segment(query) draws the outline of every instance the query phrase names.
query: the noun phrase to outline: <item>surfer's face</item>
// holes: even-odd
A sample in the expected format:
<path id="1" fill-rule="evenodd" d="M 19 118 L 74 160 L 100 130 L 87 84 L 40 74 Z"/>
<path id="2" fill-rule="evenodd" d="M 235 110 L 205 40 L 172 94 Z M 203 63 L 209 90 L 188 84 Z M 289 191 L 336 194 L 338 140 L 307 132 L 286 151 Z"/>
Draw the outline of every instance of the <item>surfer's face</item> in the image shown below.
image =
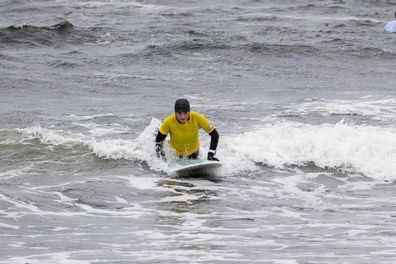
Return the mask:
<path id="1" fill-rule="evenodd" d="M 176 112 L 176 116 L 177 120 L 181 123 L 186 123 L 184 122 L 188 121 L 189 117 L 189 113 L 191 112 Z"/>

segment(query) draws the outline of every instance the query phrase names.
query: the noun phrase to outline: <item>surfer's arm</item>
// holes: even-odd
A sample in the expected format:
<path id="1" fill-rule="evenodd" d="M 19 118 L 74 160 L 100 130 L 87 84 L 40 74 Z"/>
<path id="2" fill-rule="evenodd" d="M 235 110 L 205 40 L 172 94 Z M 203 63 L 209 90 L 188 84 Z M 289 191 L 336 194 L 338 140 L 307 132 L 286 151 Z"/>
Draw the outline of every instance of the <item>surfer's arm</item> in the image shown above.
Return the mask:
<path id="1" fill-rule="evenodd" d="M 162 158 L 165 159 L 165 154 L 163 148 L 163 143 L 167 135 L 165 135 L 158 131 L 157 135 L 155 139 L 155 148 L 158 158 Z"/>
<path id="2" fill-rule="evenodd" d="M 217 147 L 218 145 L 219 138 L 219 134 L 216 129 L 214 129 L 208 134 L 212 137 L 211 138 L 210 146 L 207 159 L 210 160 L 214 160 L 219 161 L 215 156 Z"/>

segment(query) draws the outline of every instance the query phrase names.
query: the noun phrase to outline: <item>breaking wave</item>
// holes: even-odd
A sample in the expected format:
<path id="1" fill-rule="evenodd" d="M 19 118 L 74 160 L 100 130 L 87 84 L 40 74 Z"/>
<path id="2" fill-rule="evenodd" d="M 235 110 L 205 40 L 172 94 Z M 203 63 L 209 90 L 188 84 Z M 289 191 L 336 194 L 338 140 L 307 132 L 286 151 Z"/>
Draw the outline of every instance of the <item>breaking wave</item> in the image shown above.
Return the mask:
<path id="1" fill-rule="evenodd" d="M 223 136 L 219 145 L 218 155 L 224 164 L 222 174 L 240 174 L 241 172 L 258 170 L 262 164 L 277 168 L 284 168 L 290 166 L 305 166 L 312 164 L 320 168 L 340 171 L 348 173 L 358 173 L 380 181 L 396 179 L 396 131 L 392 128 L 375 127 L 366 125 L 352 125 L 341 122 L 337 124 L 312 125 L 292 122 L 282 122 L 261 127 L 245 133 Z M 129 140 L 121 139 L 100 139 L 90 136 L 72 134 L 62 131 L 55 131 L 37 126 L 17 130 L 27 139 L 38 139 L 43 144 L 71 146 L 76 145 L 82 145 L 87 147 L 98 157 L 108 159 L 124 159 L 146 163 L 151 170 L 167 172 L 167 164 L 156 158 L 153 139 L 160 122 L 154 118 L 138 138 Z M 204 137 L 202 146 L 208 145 Z M 201 149 L 201 153 L 206 153 L 206 149 Z"/>

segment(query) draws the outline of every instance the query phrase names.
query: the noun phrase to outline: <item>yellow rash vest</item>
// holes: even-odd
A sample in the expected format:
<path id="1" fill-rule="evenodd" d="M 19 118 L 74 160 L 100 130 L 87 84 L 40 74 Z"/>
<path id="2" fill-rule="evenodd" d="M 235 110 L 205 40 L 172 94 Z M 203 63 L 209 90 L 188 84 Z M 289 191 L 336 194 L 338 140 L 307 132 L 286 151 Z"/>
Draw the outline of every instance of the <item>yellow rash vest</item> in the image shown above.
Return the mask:
<path id="1" fill-rule="evenodd" d="M 211 125 L 210 121 L 204 117 L 204 116 L 197 112 L 190 112 L 188 121 L 184 123 L 180 123 L 176 118 L 176 114 L 174 113 L 167 117 L 163 122 L 159 130 L 160 134 L 166 135 L 170 134 L 170 146 L 175 150 L 177 155 L 182 156 L 187 156 L 192 154 L 198 151 L 200 146 L 199 139 L 199 129 L 201 128 L 209 134 L 216 128 Z"/>

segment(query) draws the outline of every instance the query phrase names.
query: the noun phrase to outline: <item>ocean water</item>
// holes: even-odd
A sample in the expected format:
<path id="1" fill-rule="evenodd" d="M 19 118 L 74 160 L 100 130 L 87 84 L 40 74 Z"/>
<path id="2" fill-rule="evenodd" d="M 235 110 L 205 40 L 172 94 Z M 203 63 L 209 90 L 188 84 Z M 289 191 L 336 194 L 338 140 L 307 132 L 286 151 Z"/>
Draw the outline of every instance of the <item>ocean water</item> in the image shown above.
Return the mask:
<path id="1" fill-rule="evenodd" d="M 0 8 L 0 263 L 34 264 L 51 263 L 83 264 L 138 263 L 252 263 L 294 264 L 339 263 L 396 263 L 396 92 L 395 88 L 396 35 L 383 32 L 384 25 L 393 18 L 396 4 L 394 0 L 326 0 L 316 1 L 232 0 L 202 1 L 180 0 L 147 1 L 111 0 L 1 0 Z M 220 137 L 217 157 L 224 163 L 222 168 L 209 174 L 186 177 L 170 174 L 166 163 L 155 157 L 153 136 L 162 119 L 172 112 L 174 100 L 181 97 L 189 98 L 193 109 L 206 115 L 218 129 Z M 205 157 L 209 144 L 209 136 L 201 133 L 201 153 Z"/>

